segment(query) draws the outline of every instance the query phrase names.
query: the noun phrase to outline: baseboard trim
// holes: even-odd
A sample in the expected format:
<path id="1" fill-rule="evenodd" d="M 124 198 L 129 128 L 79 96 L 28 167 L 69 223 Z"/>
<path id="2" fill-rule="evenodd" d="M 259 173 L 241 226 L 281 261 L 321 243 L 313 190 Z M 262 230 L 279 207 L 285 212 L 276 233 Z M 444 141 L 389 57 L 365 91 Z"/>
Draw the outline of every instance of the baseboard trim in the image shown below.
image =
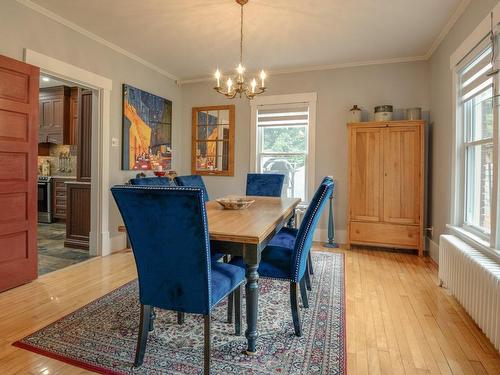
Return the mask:
<path id="1" fill-rule="evenodd" d="M 425 237 L 426 246 L 425 246 L 428 253 L 432 260 L 438 265 L 439 265 L 439 245 L 431 239 L 429 237 Z"/>
<path id="2" fill-rule="evenodd" d="M 122 250 L 126 248 L 126 236 L 124 233 L 120 233 L 115 236 L 109 238 L 110 247 L 111 253 L 117 252 Z"/>
<path id="3" fill-rule="evenodd" d="M 328 229 L 324 228 L 317 228 L 314 234 L 313 239 L 315 242 L 327 242 L 328 240 Z M 334 241 L 337 243 L 344 244 L 346 243 L 347 233 L 347 231 L 343 229 L 336 229 L 335 232 L 335 237 Z"/>

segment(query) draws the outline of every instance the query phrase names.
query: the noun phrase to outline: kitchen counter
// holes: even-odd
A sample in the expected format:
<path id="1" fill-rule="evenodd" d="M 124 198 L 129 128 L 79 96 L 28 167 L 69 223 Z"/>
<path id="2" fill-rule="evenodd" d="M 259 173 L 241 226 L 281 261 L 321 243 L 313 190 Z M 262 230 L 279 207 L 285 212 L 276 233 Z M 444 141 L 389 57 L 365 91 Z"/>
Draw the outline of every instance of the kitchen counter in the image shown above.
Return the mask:
<path id="1" fill-rule="evenodd" d="M 76 180 L 76 176 L 72 176 L 58 175 L 52 175 L 50 176 L 54 179 L 67 179 Z"/>
<path id="2" fill-rule="evenodd" d="M 85 181 L 66 181 L 63 183 L 68 184 L 76 184 L 87 185 L 91 185 L 91 182 Z"/>

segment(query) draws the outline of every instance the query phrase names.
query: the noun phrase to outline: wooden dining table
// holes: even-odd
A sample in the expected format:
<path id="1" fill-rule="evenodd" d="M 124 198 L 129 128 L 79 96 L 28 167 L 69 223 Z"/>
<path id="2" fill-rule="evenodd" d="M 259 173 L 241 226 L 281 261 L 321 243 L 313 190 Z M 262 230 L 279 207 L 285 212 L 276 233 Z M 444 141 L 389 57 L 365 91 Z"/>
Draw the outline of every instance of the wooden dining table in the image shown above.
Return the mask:
<path id="1" fill-rule="evenodd" d="M 277 232 L 293 217 L 296 206 L 300 203 L 300 199 L 294 198 L 260 197 L 248 197 L 256 201 L 249 208 L 241 210 L 226 210 L 215 201 L 209 201 L 206 205 L 211 247 L 212 250 L 222 253 L 237 256 L 242 256 L 246 267 L 246 313 L 247 327 L 245 334 L 248 343 L 246 354 L 255 355 L 258 336 L 257 320 L 258 316 L 258 300 L 259 290 L 258 283 L 259 277 L 258 270 L 262 251 Z"/>

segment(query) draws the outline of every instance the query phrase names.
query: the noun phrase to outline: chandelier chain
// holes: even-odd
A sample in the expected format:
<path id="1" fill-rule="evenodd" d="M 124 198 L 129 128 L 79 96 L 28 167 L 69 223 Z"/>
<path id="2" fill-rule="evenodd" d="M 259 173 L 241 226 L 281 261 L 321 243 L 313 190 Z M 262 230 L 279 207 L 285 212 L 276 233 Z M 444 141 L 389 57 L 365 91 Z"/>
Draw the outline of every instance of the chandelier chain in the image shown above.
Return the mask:
<path id="1" fill-rule="evenodd" d="M 240 20 L 240 63 L 243 63 L 243 4 L 241 5 Z"/>

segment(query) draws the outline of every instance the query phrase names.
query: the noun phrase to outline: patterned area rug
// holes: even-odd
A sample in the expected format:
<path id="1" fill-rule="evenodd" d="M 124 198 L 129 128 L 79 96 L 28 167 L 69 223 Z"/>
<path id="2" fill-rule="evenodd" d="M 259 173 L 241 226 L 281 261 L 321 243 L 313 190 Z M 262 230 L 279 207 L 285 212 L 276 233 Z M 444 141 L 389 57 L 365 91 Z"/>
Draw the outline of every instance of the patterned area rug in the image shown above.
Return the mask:
<path id="1" fill-rule="evenodd" d="M 244 335 L 235 337 L 233 325 L 226 323 L 226 302 L 219 304 L 213 312 L 212 337 L 212 374 L 345 374 L 345 313 L 344 254 L 324 253 L 313 253 L 315 273 L 313 281 L 313 291 L 309 293 L 310 309 L 300 308 L 304 335 L 299 338 L 294 336 L 290 308 L 288 283 L 264 279 L 260 279 L 258 356 L 250 357 L 242 354 L 247 345 Z M 17 342 L 14 345 L 90 370 L 105 374 L 203 374 L 203 318 L 196 315 L 187 315 L 184 325 L 177 325 L 176 313 L 158 310 L 154 331 L 150 333 L 144 364 L 138 370 L 132 367 L 138 330 L 139 310 L 137 281 L 133 281 Z M 244 315 L 241 328 L 244 332 L 246 324 Z"/>

